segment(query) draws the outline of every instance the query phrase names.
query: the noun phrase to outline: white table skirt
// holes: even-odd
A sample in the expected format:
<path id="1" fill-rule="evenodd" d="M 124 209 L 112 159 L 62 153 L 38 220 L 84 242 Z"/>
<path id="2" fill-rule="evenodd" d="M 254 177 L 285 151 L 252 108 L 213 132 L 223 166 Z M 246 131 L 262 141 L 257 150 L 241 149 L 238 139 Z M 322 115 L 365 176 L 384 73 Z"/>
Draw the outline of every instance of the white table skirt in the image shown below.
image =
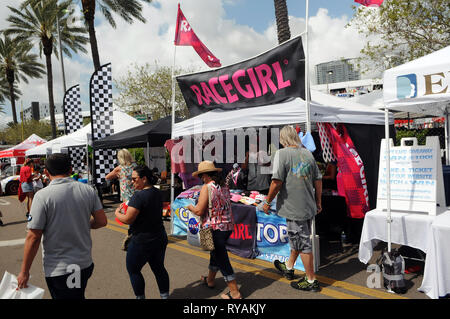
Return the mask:
<path id="1" fill-rule="evenodd" d="M 427 253 L 427 245 L 431 232 L 431 225 L 436 217 L 425 214 L 419 213 L 391 212 L 392 223 L 391 224 L 391 242 L 398 244 L 405 245 L 422 250 L 423 252 Z M 366 213 L 361 236 L 359 248 L 359 260 L 364 263 L 368 263 L 372 256 L 374 246 L 380 241 L 387 241 L 388 235 L 387 212 L 373 210 Z"/>
<path id="2" fill-rule="evenodd" d="M 445 296 L 450 293 L 450 222 L 450 210 L 437 216 L 432 226 L 432 235 L 428 243 L 427 254 L 423 280 L 419 291 L 426 293 L 429 297 L 434 299 Z"/>
<path id="3" fill-rule="evenodd" d="M 391 212 L 392 223 L 391 224 L 391 242 L 416 248 L 421 250 L 427 254 L 425 264 L 423 281 L 419 291 L 425 292 L 429 297 L 435 299 L 444 296 L 450 292 L 450 249 L 447 247 L 450 242 L 450 211 L 447 211 L 437 216 L 433 216 L 419 213 Z M 372 210 L 366 214 L 363 226 L 359 248 L 359 260 L 364 263 L 368 263 L 372 256 L 373 252 L 373 247 L 380 241 L 387 241 L 387 232 L 388 228 L 387 219 L 387 212 Z"/>

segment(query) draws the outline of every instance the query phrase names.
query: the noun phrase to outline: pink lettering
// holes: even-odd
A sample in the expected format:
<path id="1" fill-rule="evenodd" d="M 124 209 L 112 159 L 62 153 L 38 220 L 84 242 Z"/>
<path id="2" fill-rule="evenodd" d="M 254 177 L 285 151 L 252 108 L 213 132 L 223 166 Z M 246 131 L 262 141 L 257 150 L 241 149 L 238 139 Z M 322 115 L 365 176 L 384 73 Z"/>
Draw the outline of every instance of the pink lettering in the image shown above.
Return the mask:
<path id="1" fill-rule="evenodd" d="M 290 80 L 284 81 L 283 78 L 283 74 L 281 70 L 280 63 L 278 62 L 276 62 L 272 64 L 272 66 L 275 71 L 275 72 L 277 79 L 278 85 L 278 89 L 282 89 L 291 86 Z"/>
<path id="2" fill-rule="evenodd" d="M 233 73 L 232 80 L 238 92 L 246 98 L 251 99 L 252 97 L 253 99 L 255 95 L 250 85 L 249 84 L 245 85 L 246 90 L 243 89 L 239 82 L 238 78 L 243 77 L 245 77 L 245 71 L 241 69 Z"/>
<path id="3" fill-rule="evenodd" d="M 273 94 L 275 94 L 277 90 L 276 86 L 273 82 L 271 78 L 272 72 L 271 68 L 266 64 L 263 64 L 254 68 L 258 76 L 258 78 L 261 84 L 262 90 L 263 95 L 267 93 L 268 92 L 267 85 L 269 86 Z"/>
<path id="4" fill-rule="evenodd" d="M 212 77 L 208 82 L 211 89 L 211 90 L 215 96 L 215 97 L 221 102 L 217 104 L 221 104 L 220 103 L 224 104 L 228 103 L 227 99 L 223 97 L 220 95 L 219 94 L 216 89 L 215 86 L 218 82 L 218 78 L 216 77 Z"/>
<path id="5" fill-rule="evenodd" d="M 260 88 L 254 72 L 253 68 L 250 68 L 246 70 L 249 75 L 250 80 L 255 91 L 255 95 L 256 97 L 260 97 L 261 95 L 261 90 Z"/>
<path id="6" fill-rule="evenodd" d="M 219 77 L 219 82 L 224 90 L 227 97 L 229 103 L 231 103 L 235 102 L 239 100 L 238 96 L 235 94 L 231 94 L 230 92 L 233 88 L 233 86 L 231 84 L 224 82 L 228 80 L 228 75 L 224 75 Z"/>
<path id="7" fill-rule="evenodd" d="M 198 105 L 202 105 L 204 100 L 208 105 L 210 103 L 209 98 L 208 100 L 204 97 L 202 95 L 198 86 L 194 85 L 193 84 L 190 88 L 195 94 L 197 98 L 198 104 Z"/>
<path id="8" fill-rule="evenodd" d="M 200 84 L 204 94 L 207 99 L 206 104 L 209 105 L 211 101 L 210 99 L 212 98 L 218 105 L 219 103 L 219 102 L 213 94 L 206 83 L 202 82 Z"/>

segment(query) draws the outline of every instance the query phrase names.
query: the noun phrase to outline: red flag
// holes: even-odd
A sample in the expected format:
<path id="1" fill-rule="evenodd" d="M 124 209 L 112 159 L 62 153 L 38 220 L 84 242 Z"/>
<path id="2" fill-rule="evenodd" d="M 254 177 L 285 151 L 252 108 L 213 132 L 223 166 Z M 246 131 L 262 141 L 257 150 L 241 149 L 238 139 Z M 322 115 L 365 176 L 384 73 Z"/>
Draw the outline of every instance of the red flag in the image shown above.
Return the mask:
<path id="1" fill-rule="evenodd" d="M 382 4 L 384 0 L 354 0 L 354 1 L 363 5 L 367 7 L 378 7 Z"/>
<path id="2" fill-rule="evenodd" d="M 220 67 L 221 65 L 220 60 L 216 58 L 202 42 L 198 38 L 186 19 L 180 8 L 180 4 L 178 4 L 178 11 L 175 36 L 174 44 L 181 46 L 192 46 L 206 64 L 210 67 Z"/>

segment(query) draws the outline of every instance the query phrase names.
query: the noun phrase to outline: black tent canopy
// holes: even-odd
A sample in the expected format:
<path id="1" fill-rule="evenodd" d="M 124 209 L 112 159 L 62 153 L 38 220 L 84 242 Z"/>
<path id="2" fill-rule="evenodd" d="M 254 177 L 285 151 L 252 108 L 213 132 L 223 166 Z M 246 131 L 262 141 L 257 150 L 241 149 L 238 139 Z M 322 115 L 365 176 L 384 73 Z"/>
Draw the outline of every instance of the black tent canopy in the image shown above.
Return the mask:
<path id="1" fill-rule="evenodd" d="M 93 142 L 93 149 L 114 149 L 121 148 L 144 147 L 148 145 L 152 147 L 163 146 L 167 140 L 171 138 L 171 131 L 172 127 L 171 122 L 171 116 L 168 116 L 124 131 Z"/>

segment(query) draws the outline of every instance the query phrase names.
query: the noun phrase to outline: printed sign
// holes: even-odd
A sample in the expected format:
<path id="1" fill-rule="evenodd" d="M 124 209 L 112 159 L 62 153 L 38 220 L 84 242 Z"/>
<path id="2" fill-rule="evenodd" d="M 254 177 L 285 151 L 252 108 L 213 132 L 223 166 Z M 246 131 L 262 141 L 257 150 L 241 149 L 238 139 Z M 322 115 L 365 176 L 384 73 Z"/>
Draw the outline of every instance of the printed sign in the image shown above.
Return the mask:
<path id="1" fill-rule="evenodd" d="M 391 146 L 389 162 L 390 166 L 390 186 L 391 208 L 400 210 L 417 211 L 426 212 L 432 215 L 436 215 L 445 209 L 445 200 L 442 167 L 440 155 L 440 147 L 438 137 L 435 136 L 431 137 L 427 137 L 427 142 L 425 146 L 421 146 L 417 145 L 417 139 L 413 138 L 408 138 L 402 139 L 402 145 L 398 147 Z M 387 196 L 387 173 L 385 140 L 383 140 L 381 145 L 380 158 L 380 164 L 378 186 L 378 195 L 377 208 L 385 208 Z M 413 141 L 413 146 L 405 146 L 407 140 Z"/>

